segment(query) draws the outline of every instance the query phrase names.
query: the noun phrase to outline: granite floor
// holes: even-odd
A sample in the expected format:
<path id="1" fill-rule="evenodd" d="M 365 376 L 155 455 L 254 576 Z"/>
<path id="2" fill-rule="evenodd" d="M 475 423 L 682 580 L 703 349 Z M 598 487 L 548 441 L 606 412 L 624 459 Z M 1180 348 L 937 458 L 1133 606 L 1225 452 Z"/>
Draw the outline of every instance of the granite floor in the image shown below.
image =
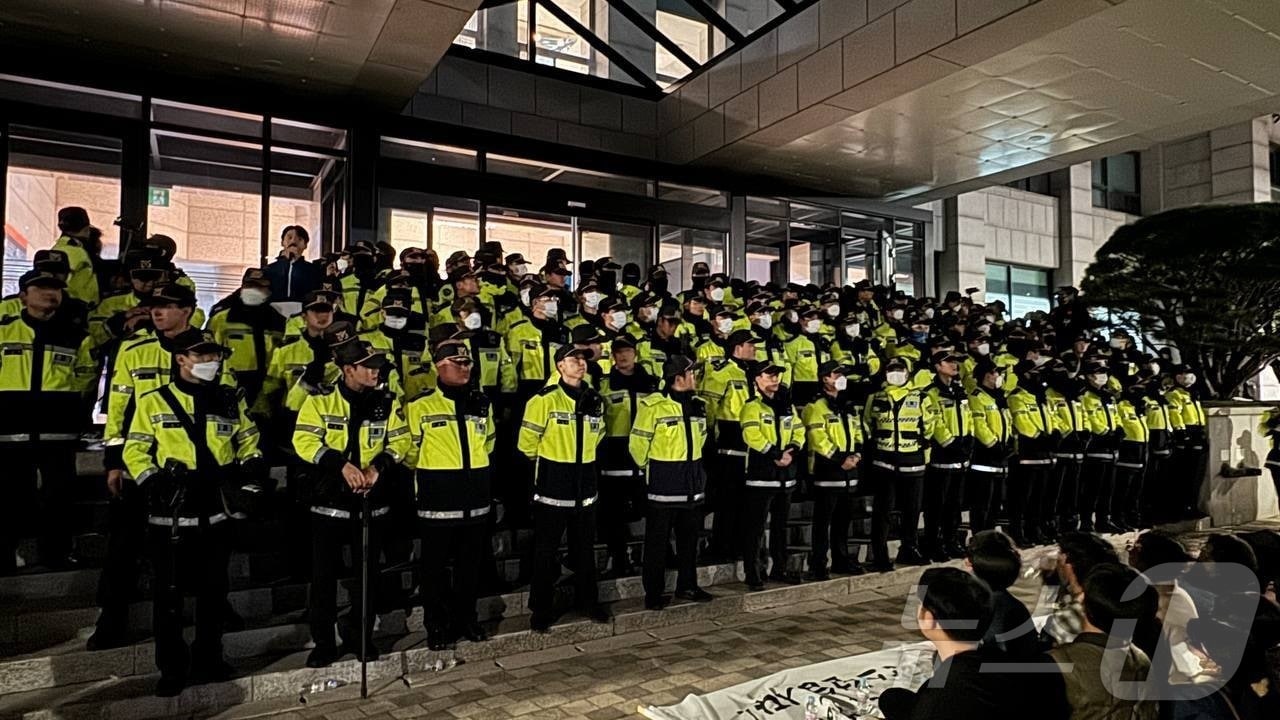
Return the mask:
<path id="1" fill-rule="evenodd" d="M 413 688 L 399 683 L 375 691 L 368 701 L 318 698 L 296 710 L 278 709 L 273 718 L 322 718 L 326 720 L 429 718 L 586 718 L 593 720 L 635 717 L 638 705 L 669 705 L 689 695 L 710 692 L 784 669 L 882 648 L 884 642 L 918 640 L 914 631 L 900 627 L 908 587 L 896 598 L 881 590 L 841 596 L 840 602 L 818 599 L 786 607 L 628 634 L 462 666 L 412 678 Z M 233 716 L 241 718 L 258 714 L 249 706 L 243 706 Z M 346 687 L 337 692 L 353 693 Z"/>

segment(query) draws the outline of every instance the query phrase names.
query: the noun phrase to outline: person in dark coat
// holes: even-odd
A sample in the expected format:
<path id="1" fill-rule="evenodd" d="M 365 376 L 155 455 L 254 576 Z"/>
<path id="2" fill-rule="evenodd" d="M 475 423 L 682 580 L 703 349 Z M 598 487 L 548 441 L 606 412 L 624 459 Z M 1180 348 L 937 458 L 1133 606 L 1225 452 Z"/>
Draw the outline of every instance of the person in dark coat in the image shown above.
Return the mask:
<path id="1" fill-rule="evenodd" d="M 266 272 L 271 284 L 271 302 L 299 301 L 310 292 L 319 288 L 322 278 L 322 271 L 308 260 L 306 256 L 310 236 L 304 227 L 297 225 L 289 225 L 282 230 L 281 251 L 277 259 L 267 266 Z"/>

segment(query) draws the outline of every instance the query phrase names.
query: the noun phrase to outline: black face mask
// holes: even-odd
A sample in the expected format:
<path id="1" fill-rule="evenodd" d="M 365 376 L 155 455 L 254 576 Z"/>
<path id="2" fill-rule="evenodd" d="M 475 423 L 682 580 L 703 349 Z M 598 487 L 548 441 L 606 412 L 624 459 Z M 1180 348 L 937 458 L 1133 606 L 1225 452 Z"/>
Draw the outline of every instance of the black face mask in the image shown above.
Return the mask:
<path id="1" fill-rule="evenodd" d="M 363 254 L 354 254 L 352 257 L 352 267 L 356 273 L 366 273 L 375 268 L 375 259 L 371 255 Z"/>
<path id="2" fill-rule="evenodd" d="M 666 295 L 668 288 L 668 278 L 664 276 L 650 278 L 648 283 L 651 292 L 658 295 Z"/>

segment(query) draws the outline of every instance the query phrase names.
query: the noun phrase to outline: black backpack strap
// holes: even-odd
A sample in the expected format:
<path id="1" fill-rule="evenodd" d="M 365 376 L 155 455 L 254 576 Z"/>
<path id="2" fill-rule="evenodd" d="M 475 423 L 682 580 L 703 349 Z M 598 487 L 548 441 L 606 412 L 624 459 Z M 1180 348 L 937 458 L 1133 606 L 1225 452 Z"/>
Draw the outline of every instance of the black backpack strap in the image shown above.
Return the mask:
<path id="1" fill-rule="evenodd" d="M 206 433 L 196 426 L 194 419 L 188 414 L 176 397 L 169 385 L 163 385 L 156 391 L 170 408 L 196 450 L 197 471 L 203 471 L 210 472 L 219 466 L 208 446 Z"/>

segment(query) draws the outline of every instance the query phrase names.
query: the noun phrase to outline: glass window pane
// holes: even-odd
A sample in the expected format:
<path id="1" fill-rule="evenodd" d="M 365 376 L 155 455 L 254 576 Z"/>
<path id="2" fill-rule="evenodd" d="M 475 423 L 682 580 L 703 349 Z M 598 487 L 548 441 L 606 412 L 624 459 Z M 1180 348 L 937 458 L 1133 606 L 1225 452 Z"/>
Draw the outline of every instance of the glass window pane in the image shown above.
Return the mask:
<path id="1" fill-rule="evenodd" d="M 486 160 L 486 169 L 490 172 L 544 182 L 552 182 L 628 194 L 650 196 L 652 184 L 649 180 L 524 159 L 498 155 L 489 155 Z"/>
<path id="2" fill-rule="evenodd" d="M 527 0 L 514 1 L 479 10 L 472 16 L 454 41 L 455 44 L 485 50 L 523 59 L 528 59 L 527 39 L 528 35 L 528 12 L 529 4 Z"/>
<path id="3" fill-rule="evenodd" d="M 89 108 L 96 113 L 139 119 L 142 113 L 142 100 L 141 96 L 11 75 L 0 74 L 0 99 L 82 112 Z"/>
<path id="4" fill-rule="evenodd" d="M 668 226 L 660 226 L 659 231 L 659 261 L 669 273 L 668 288 L 673 293 L 679 292 L 690 286 L 692 265 L 697 262 L 706 262 L 712 273 L 725 272 L 726 262 L 726 235 L 720 232 Z"/>
<path id="5" fill-rule="evenodd" d="M 451 167 L 474 170 L 478 167 L 477 153 L 472 150 L 397 138 L 382 137 L 380 150 L 382 157 L 418 162 L 446 167 Z"/>
<path id="6" fill-rule="evenodd" d="M 779 199 L 748 196 L 746 200 L 746 208 L 748 213 L 752 215 L 760 215 L 774 217 L 788 217 L 788 207 L 786 202 Z"/>
<path id="7" fill-rule="evenodd" d="M 148 209 L 148 232 L 169 235 L 178 248 L 173 262 L 195 281 L 199 306 L 206 308 L 238 288 L 245 268 L 260 265 L 262 196 L 262 150 L 259 144 L 228 141 L 178 133 L 154 132 L 151 180 L 152 186 L 168 190 L 167 205 L 152 204 Z M 284 221 L 285 207 L 282 203 L 280 221 Z"/>
<path id="8" fill-rule="evenodd" d="M 152 120 L 157 123 L 169 124 L 189 128 L 258 138 L 262 137 L 262 116 L 159 99 L 153 99 L 152 104 Z"/>
<path id="9" fill-rule="evenodd" d="M 749 35 L 762 27 L 783 12 L 781 5 L 773 0 L 713 0 L 712 5 L 719 13 L 744 35 Z"/>
<path id="10" fill-rule="evenodd" d="M 987 303 L 998 299 L 1004 301 L 1008 307 L 1010 303 L 1008 274 L 1010 269 L 1006 265 L 987 263 L 986 268 L 986 288 L 984 298 Z"/>
<path id="11" fill-rule="evenodd" d="M 35 251 L 51 247 L 60 235 L 56 222 L 58 209 L 68 206 L 85 207 L 93 225 L 103 231 L 103 258 L 117 255 L 120 229 L 112 223 L 120 214 L 122 144 L 120 139 L 21 126 L 10 126 L 9 157 L 4 228 L 3 295 L 16 294 L 18 278 L 30 268 Z"/>
<path id="12" fill-rule="evenodd" d="M 1112 192 L 1133 193 L 1137 192 L 1137 157 L 1135 153 L 1126 153 L 1121 155 L 1113 156 L 1107 159 L 1106 169 L 1108 190 Z"/>
<path id="13" fill-rule="evenodd" d="M 762 284 L 772 282 L 780 282 L 781 271 L 780 252 L 779 248 L 765 247 L 749 247 L 746 254 L 746 271 L 745 280 L 753 280 Z"/>
<path id="14" fill-rule="evenodd" d="M 807 205 L 791 202 L 790 207 L 790 217 L 793 223 L 798 222 L 831 226 L 838 226 L 840 222 L 839 212 L 832 208 Z"/>
<path id="15" fill-rule="evenodd" d="M 714 207 L 728 207 L 728 197 L 725 192 L 713 189 L 658 182 L 657 197 L 661 200 Z"/>
<path id="16" fill-rule="evenodd" d="M 868 238 L 853 238 L 845 240 L 843 250 L 844 260 L 843 285 L 853 285 L 860 281 L 865 279 L 874 281 L 876 274 L 876 260 L 875 241 Z"/>
<path id="17" fill-rule="evenodd" d="M 277 118 L 272 118 L 271 123 L 271 132 L 272 142 L 288 143 L 296 145 L 304 145 L 319 150 L 330 151 L 334 154 L 342 154 L 347 148 L 347 134 L 345 130 Z"/>
<path id="18" fill-rule="evenodd" d="M 923 279 L 921 275 L 922 249 L 922 242 L 914 240 L 897 238 L 893 240 L 894 245 L 893 260 L 893 273 L 889 280 L 891 284 L 911 294 L 918 296 L 922 295 L 922 285 Z"/>
<path id="19" fill-rule="evenodd" d="M 1047 312 L 1051 309 L 1049 272 L 1042 270 L 1013 267 L 1010 270 L 1011 283 L 1008 306 L 1012 317 L 1020 317 L 1030 312 L 1038 310 Z"/>
<path id="20" fill-rule="evenodd" d="M 555 248 L 563 249 L 569 257 L 571 267 L 577 268 L 570 217 L 501 208 L 490 208 L 487 215 L 486 240 L 501 242 L 505 253 L 522 253 L 533 268 L 541 268 L 545 263 L 548 250 Z M 473 252 L 478 244 L 467 249 Z"/>
<path id="21" fill-rule="evenodd" d="M 435 249 L 442 267 L 450 255 L 459 250 L 472 254 L 479 248 L 479 226 L 478 213 L 455 210 L 445 210 L 437 209 L 431 213 L 430 241 L 417 246 Z"/>
<path id="22" fill-rule="evenodd" d="M 617 264 L 637 263 L 643 276 L 651 264 L 652 231 L 651 227 L 586 219 L 579 219 L 579 228 L 581 239 L 581 254 L 584 259 L 596 259 L 610 255 Z"/>

